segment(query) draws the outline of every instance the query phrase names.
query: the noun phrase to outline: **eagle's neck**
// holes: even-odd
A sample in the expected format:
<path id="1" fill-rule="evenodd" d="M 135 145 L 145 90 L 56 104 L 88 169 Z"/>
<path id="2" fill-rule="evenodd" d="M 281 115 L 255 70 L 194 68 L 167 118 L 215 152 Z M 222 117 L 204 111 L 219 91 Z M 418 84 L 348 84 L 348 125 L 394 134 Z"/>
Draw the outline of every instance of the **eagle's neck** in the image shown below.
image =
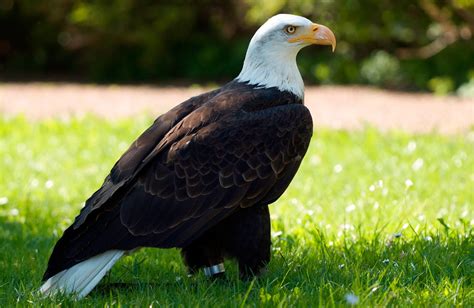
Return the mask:
<path id="1" fill-rule="evenodd" d="M 258 44 L 252 44 L 252 41 L 247 51 L 242 70 L 236 79 L 239 81 L 263 87 L 275 87 L 283 91 L 288 91 L 303 99 L 304 95 L 304 84 L 296 62 L 296 57 L 299 50 L 286 48 L 271 48 Z"/>

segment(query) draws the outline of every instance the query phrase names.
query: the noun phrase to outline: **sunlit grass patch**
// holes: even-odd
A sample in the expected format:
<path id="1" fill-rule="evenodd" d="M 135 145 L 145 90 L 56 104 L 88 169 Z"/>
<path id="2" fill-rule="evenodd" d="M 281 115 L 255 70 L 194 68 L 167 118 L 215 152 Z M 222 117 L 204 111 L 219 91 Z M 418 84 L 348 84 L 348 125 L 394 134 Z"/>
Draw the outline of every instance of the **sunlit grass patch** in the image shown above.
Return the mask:
<path id="1" fill-rule="evenodd" d="M 466 136 L 413 135 L 402 133 L 384 133 L 368 128 L 360 132 L 348 132 L 317 129 L 302 167 L 291 186 L 281 199 L 271 206 L 273 234 L 273 256 L 267 273 L 257 280 L 246 282 L 238 281 L 236 267 L 228 261 L 228 279 L 209 282 L 202 274 L 189 279 L 176 250 L 143 250 L 120 261 L 100 286 L 80 303 L 102 307 L 106 304 L 141 305 L 223 306 L 296 304 L 302 306 L 322 304 L 401 305 L 474 305 L 474 294 L 472 282 L 474 263 L 473 227 L 474 223 L 474 142 Z M 21 117 L 0 120 L 0 278 L 0 307 L 29 303 L 51 305 L 73 303 L 69 298 L 42 299 L 35 293 L 52 247 L 64 228 L 70 224 L 86 199 L 99 185 L 116 160 L 140 132 L 151 123 L 151 119 L 144 117 L 132 120 L 106 121 L 90 116 L 81 119 L 51 120 L 31 123 Z"/>

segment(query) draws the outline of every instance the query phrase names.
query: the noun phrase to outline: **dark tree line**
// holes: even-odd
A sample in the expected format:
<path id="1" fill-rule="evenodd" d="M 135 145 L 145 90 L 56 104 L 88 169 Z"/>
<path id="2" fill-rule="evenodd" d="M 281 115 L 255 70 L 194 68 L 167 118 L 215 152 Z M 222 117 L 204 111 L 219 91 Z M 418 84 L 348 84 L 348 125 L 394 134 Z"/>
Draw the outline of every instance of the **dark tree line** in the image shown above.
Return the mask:
<path id="1" fill-rule="evenodd" d="M 414 89 L 429 89 L 439 92 L 453 91 L 470 80 L 474 88 L 474 0 L 349 0 L 345 1 L 325 0 L 314 1 L 306 0 L 255 1 L 245 0 L 183 0 L 173 1 L 151 0 L 44 0 L 0 0 L 0 73 L 3 78 L 42 78 L 55 76 L 100 82 L 161 82 L 226 80 L 236 75 L 240 69 L 248 41 L 256 28 L 270 16 L 280 12 L 299 14 L 332 27 L 339 40 L 337 52 L 334 56 L 328 50 L 314 49 L 305 50 L 300 57 L 299 62 L 306 81 L 316 83 L 366 83 L 391 88 Z"/>

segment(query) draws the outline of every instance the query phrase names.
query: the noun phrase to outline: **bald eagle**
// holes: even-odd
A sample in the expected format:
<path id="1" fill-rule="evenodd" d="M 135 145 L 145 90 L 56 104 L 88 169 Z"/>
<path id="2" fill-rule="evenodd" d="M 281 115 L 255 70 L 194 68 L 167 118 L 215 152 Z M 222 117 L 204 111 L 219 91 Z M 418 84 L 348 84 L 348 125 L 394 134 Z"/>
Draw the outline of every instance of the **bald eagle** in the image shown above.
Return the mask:
<path id="1" fill-rule="evenodd" d="M 232 81 L 220 88 L 189 99 L 159 117 L 129 148 L 116 163 L 102 185 L 87 201 L 72 225 L 66 230 L 55 246 L 47 266 L 40 291 L 45 294 L 70 293 L 80 298 L 86 296 L 99 282 L 113 265 L 126 253 L 142 247 L 179 248 L 189 272 L 194 273 L 201 268 L 209 276 L 224 272 L 223 262 L 225 258 L 237 259 L 240 274 L 243 278 L 260 273 L 270 259 L 270 219 L 268 206 L 280 197 L 293 179 L 307 150 L 313 131 L 312 120 L 309 110 L 303 105 L 304 85 L 296 63 L 297 53 L 304 47 L 312 44 L 331 45 L 334 51 L 336 43 L 334 34 L 326 27 L 299 16 L 283 14 L 272 17 L 261 26 L 250 41 L 241 73 Z"/>

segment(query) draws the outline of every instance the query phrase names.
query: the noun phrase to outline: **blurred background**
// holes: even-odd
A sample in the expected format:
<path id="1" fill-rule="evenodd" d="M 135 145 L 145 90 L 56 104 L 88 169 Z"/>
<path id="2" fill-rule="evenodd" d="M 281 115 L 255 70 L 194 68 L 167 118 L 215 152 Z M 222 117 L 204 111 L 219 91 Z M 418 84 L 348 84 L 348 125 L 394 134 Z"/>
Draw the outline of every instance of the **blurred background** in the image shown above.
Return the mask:
<path id="1" fill-rule="evenodd" d="M 256 306 L 351 306 L 359 302 L 360 306 L 473 307 L 474 161 L 474 0 L 21 0 L 0 0 L 0 307 L 16 307 L 21 302 L 43 306 L 76 305 L 60 297 L 50 300 L 37 296 L 40 279 L 54 244 L 130 143 L 153 122 L 154 118 L 185 100 L 233 79 L 240 71 L 248 43 L 257 28 L 275 13 L 300 14 L 333 29 L 339 43 L 334 54 L 328 46 L 303 49 L 297 61 L 305 82 L 305 103 L 314 118 L 315 134 L 300 170 L 285 194 L 272 209 L 273 257 L 264 280 L 241 283 L 232 278 L 222 285 L 187 278 L 177 250 L 144 250 L 115 267 L 103 288 L 83 303 L 90 306 L 207 306 L 251 305 Z M 236 267 L 226 266 L 233 277 L 237 277 Z"/>
<path id="2" fill-rule="evenodd" d="M 452 94 L 474 98 L 474 0 L 350 0 L 344 1 L 322 0 L 228 0 L 224 1 L 202 0 L 195 1 L 117 0 L 112 2 L 103 0 L 0 0 L 0 78 L 5 81 L 62 80 L 101 83 L 133 83 L 182 84 L 224 82 L 236 76 L 240 70 L 247 45 L 253 33 L 268 17 L 281 12 L 303 15 L 316 22 L 328 25 L 335 32 L 338 39 L 338 47 L 334 56 L 328 49 L 309 48 L 300 53 L 299 62 L 300 69 L 307 84 L 366 84 L 389 89 L 433 92 L 439 95 Z"/>

